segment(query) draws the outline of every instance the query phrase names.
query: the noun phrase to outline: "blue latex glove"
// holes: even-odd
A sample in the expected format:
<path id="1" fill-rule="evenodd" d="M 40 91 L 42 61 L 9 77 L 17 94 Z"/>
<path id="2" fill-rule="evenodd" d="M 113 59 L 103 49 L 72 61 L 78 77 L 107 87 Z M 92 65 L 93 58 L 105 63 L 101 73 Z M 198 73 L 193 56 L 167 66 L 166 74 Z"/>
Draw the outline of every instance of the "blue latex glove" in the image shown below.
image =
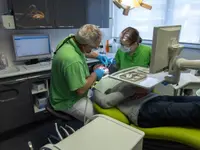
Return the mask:
<path id="1" fill-rule="evenodd" d="M 167 86 L 169 83 L 165 81 L 164 81 L 161 83 L 165 86 Z"/>
<path id="2" fill-rule="evenodd" d="M 107 57 L 106 56 L 98 55 L 97 58 L 103 65 L 108 66 L 109 65 L 109 61 Z"/>
<path id="3" fill-rule="evenodd" d="M 113 64 L 114 66 L 116 63 L 116 62 L 115 58 L 110 58 L 109 60 L 108 58 L 109 65 Z"/>
<path id="4" fill-rule="evenodd" d="M 99 69 L 99 68 L 93 71 L 96 73 L 97 79 L 98 80 L 99 80 L 104 76 L 105 72 L 103 69 Z"/>

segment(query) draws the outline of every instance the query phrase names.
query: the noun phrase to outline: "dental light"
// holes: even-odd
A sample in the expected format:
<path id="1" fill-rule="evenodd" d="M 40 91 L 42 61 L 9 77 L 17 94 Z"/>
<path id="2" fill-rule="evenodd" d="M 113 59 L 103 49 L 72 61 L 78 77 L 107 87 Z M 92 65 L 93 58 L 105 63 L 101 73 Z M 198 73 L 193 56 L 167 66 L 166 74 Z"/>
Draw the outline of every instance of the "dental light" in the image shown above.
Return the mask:
<path id="1" fill-rule="evenodd" d="M 152 8 L 152 6 L 147 4 L 142 1 L 144 0 L 113 0 L 113 2 L 119 9 L 123 9 L 123 15 L 128 16 L 130 10 L 135 8 L 142 7 L 146 9 L 151 10 Z"/>

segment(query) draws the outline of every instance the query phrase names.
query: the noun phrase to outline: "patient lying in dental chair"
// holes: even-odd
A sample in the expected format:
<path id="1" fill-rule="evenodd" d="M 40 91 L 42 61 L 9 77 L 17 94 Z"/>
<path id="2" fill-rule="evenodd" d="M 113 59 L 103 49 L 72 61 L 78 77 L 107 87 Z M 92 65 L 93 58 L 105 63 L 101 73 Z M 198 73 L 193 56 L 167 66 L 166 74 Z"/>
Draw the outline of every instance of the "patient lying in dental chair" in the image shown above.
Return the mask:
<path id="1" fill-rule="evenodd" d="M 123 82 L 119 82 L 115 85 L 109 84 L 106 78 L 105 78 L 100 81 L 102 86 L 103 85 L 107 86 L 110 85 L 107 89 L 103 91 L 98 89 L 99 88 L 94 89 L 93 99 L 95 103 L 96 103 L 101 107 L 105 109 L 116 107 L 129 118 L 130 121 L 136 125 L 146 128 L 164 126 L 183 126 L 200 128 L 200 97 L 191 96 L 186 97 L 180 96 L 160 96 L 156 94 L 151 92 L 151 90 L 148 90 L 137 87 L 129 83 Z M 114 83 L 114 79 L 108 79 L 113 81 Z"/>

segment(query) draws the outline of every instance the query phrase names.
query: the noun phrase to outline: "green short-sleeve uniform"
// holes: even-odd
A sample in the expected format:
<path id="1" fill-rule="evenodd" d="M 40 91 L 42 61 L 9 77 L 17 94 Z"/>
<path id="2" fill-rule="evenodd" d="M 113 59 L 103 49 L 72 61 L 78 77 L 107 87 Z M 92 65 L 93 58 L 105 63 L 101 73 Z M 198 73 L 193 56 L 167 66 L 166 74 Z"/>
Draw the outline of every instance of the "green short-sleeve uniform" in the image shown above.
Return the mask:
<path id="1" fill-rule="evenodd" d="M 119 64 L 119 70 L 124 69 L 136 66 L 145 67 L 149 67 L 150 63 L 151 55 L 151 47 L 141 44 L 137 47 L 137 48 L 135 52 L 134 51 L 133 55 L 129 55 L 129 53 L 123 52 L 119 49 L 118 50 L 115 56 L 116 62 L 118 66 Z"/>
<path id="2" fill-rule="evenodd" d="M 57 52 L 54 56 L 53 58 L 51 76 L 50 98 L 50 102 L 52 106 L 55 110 L 66 110 L 70 108 L 79 100 L 86 95 L 81 96 L 77 95 L 76 90 L 82 87 L 86 84 L 86 79 L 89 75 L 89 71 L 84 54 L 82 53 L 72 38 L 71 38 L 68 43 L 64 44 Z M 61 45 L 62 41 L 58 46 Z"/>

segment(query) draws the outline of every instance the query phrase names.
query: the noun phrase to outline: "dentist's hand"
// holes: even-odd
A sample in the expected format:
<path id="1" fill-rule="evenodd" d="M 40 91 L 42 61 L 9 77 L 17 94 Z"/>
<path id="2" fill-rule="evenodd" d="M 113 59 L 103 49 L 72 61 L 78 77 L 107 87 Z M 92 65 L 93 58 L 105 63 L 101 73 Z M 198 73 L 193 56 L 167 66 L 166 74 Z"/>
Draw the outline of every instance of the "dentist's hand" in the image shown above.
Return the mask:
<path id="1" fill-rule="evenodd" d="M 98 69 L 100 68 L 94 70 L 95 74 L 96 72 L 97 79 L 98 81 L 104 76 L 105 72 L 103 69 Z"/>
<path id="2" fill-rule="evenodd" d="M 108 66 L 109 65 L 109 61 L 107 57 L 106 56 L 98 55 L 97 58 L 103 65 Z"/>

